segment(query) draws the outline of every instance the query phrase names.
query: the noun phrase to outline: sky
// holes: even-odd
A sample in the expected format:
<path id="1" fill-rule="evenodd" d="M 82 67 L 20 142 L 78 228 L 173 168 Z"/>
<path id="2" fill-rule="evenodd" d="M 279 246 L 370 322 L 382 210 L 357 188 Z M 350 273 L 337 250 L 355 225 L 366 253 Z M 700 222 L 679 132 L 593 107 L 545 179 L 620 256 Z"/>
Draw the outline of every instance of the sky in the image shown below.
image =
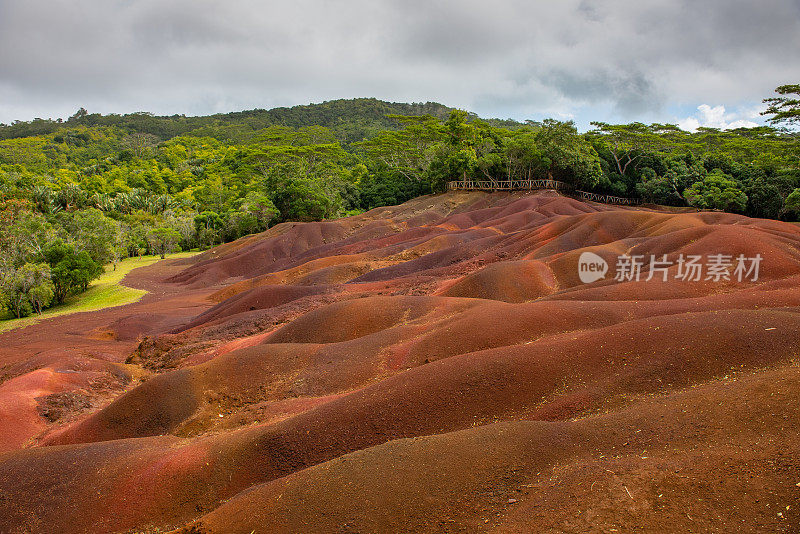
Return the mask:
<path id="1" fill-rule="evenodd" d="M 437 102 L 496 118 L 574 120 L 583 131 L 591 121 L 674 123 L 688 130 L 703 126 L 726 128 L 763 124 L 762 102 L 779 84 L 800 83 L 800 0 L 423 0 L 296 0 L 280 2 L 245 0 L 0 0 L 0 122 L 71 116 L 81 106 L 93 113 L 151 112 L 161 115 L 196 115 L 312 103 L 341 98 L 370 97 L 399 102 Z"/>

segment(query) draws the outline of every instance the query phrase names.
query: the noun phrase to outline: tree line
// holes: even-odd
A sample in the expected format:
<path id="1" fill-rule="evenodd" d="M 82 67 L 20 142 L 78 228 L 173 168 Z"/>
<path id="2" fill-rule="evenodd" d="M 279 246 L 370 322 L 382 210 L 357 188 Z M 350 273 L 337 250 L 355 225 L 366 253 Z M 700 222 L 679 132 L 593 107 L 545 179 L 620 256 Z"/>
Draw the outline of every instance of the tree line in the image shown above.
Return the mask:
<path id="1" fill-rule="evenodd" d="M 205 248 L 257 232 L 282 221 L 310 221 L 349 215 L 380 206 L 398 204 L 416 196 L 443 191 L 450 179 L 502 180 L 552 178 L 584 190 L 636 198 L 658 204 L 725 210 L 754 216 L 797 220 L 800 215 L 800 136 L 788 128 L 796 124 L 798 86 L 780 86 L 777 97 L 766 100 L 772 126 L 724 131 L 707 128 L 687 133 L 673 125 L 593 123 L 592 130 L 580 134 L 573 123 L 553 120 L 518 122 L 480 119 L 476 115 L 435 104 L 392 104 L 364 99 L 207 117 L 99 116 L 81 110 L 65 122 L 39 120 L 0 127 L 0 304 L 18 316 L 38 312 L 86 289 L 104 268 L 126 257 Z"/>

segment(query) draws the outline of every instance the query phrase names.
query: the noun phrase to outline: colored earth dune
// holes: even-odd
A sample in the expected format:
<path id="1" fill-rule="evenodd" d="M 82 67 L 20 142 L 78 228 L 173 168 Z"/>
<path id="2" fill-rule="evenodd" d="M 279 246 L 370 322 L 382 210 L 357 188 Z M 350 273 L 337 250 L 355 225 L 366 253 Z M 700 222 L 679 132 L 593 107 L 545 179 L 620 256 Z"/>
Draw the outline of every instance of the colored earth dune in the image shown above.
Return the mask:
<path id="1" fill-rule="evenodd" d="M 547 191 L 535 193 L 450 192 L 332 222 L 286 223 L 187 259 L 168 260 L 132 272 L 124 283 L 150 292 L 136 304 L 47 320 L 0 336 L 0 533 L 168 532 L 196 533 L 335 532 L 798 532 L 800 523 L 800 226 L 724 213 L 623 207 L 581 202 Z M 660 276 L 618 281 L 611 274 L 589 285 L 579 281 L 578 258 L 589 250 L 613 266 L 620 255 L 667 257 L 718 254 L 762 258 L 758 280 L 681 281 L 672 266 L 665 281 Z"/>

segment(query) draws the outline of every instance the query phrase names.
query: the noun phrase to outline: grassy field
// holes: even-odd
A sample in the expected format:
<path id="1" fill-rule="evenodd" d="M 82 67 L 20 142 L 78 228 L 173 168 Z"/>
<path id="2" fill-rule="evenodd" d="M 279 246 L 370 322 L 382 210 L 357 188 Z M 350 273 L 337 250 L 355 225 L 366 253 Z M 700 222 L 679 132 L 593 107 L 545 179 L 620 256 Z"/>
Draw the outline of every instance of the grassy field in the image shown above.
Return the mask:
<path id="1" fill-rule="evenodd" d="M 14 318 L 9 312 L 0 312 L 0 332 L 22 327 L 28 326 L 44 319 L 79 312 L 92 311 L 104 308 L 127 304 L 138 301 L 146 292 L 121 285 L 121 281 L 128 273 L 134 269 L 152 264 L 160 260 L 159 255 L 136 258 L 128 258 L 119 262 L 115 271 L 111 265 L 106 266 L 106 272 L 91 284 L 88 290 L 67 300 L 64 304 L 55 306 L 46 310 L 42 314 L 19 319 Z M 185 258 L 195 254 L 194 251 L 169 255 L 167 259 Z"/>

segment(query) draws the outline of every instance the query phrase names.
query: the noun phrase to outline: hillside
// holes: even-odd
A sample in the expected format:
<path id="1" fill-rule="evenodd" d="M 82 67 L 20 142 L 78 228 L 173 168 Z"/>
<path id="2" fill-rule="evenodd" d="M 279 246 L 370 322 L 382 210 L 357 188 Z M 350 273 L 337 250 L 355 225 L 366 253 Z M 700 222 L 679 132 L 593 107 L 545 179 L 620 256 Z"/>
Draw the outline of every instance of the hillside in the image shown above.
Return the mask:
<path id="1" fill-rule="evenodd" d="M 97 126 L 116 127 L 130 133 L 143 133 L 153 135 L 165 141 L 174 137 L 191 133 L 202 135 L 212 128 L 233 129 L 240 133 L 254 132 L 272 126 L 283 126 L 293 128 L 320 126 L 332 128 L 343 143 L 358 141 L 381 130 L 397 128 L 397 122 L 387 118 L 387 115 L 406 115 L 410 116 L 429 115 L 445 119 L 452 108 L 436 103 L 395 103 L 382 101 L 374 98 L 358 98 L 327 101 L 323 103 L 274 108 L 269 110 L 258 109 L 205 116 L 188 116 L 182 115 L 158 116 L 145 112 L 126 114 L 107 114 L 89 113 L 82 109 L 66 120 L 36 119 L 32 121 L 17 121 L 9 125 L 0 125 L 0 139 L 9 139 L 39 135 L 51 134 L 63 129 L 81 126 Z"/>
<path id="2" fill-rule="evenodd" d="M 424 196 L 343 219 L 302 223 L 286 222 L 184 260 L 170 260 L 132 272 L 124 283 L 151 291 L 135 304 L 48 321 L 0 336 L 0 452 L 0 531 L 5 532 L 297 532 L 792 532 L 798 530 L 800 399 L 800 228 L 793 224 L 721 212 L 630 208 L 582 202 L 547 191 L 528 193 L 455 192 Z M 719 254 L 731 257 L 726 276 L 686 278 L 682 259 L 698 256 L 710 262 Z M 605 278 L 583 284 L 578 266 L 587 251 L 610 266 Z M 645 259 L 640 276 L 614 277 L 622 255 Z M 735 273 L 735 259 L 761 256 L 758 272 Z M 650 258 L 671 260 L 662 270 L 651 269 Z"/>

